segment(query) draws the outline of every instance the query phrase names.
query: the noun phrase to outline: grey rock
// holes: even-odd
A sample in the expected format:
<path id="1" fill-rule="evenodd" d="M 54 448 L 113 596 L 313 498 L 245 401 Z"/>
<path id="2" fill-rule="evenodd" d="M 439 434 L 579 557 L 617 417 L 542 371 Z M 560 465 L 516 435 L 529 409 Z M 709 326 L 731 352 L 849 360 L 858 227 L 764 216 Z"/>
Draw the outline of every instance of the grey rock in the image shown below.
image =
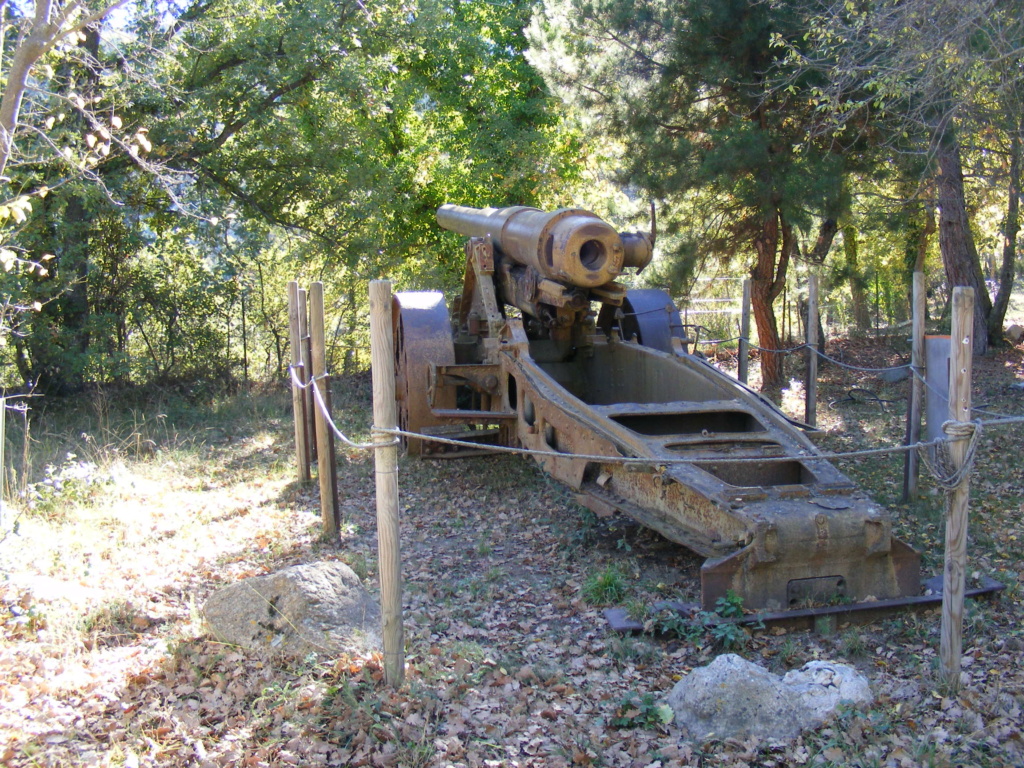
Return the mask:
<path id="1" fill-rule="evenodd" d="M 825 662 L 812 662 L 781 677 L 734 654 L 726 654 L 716 658 L 710 665 L 695 670 L 676 684 L 666 701 L 674 711 L 676 724 L 695 739 L 757 738 L 792 739 L 805 730 L 816 727 L 829 718 L 840 702 L 866 703 L 871 701 L 871 693 L 866 679 L 850 666 Z"/>
<path id="2" fill-rule="evenodd" d="M 815 727 L 826 721 L 843 701 L 854 705 L 867 704 L 873 700 L 868 680 L 854 668 L 844 664 L 821 661 L 811 661 L 798 670 L 791 670 L 782 678 L 782 682 L 801 702 L 809 716 L 810 727 Z"/>
<path id="3" fill-rule="evenodd" d="M 1005 336 L 1015 345 L 1020 343 L 1024 338 L 1024 327 L 1017 324 L 1014 324 L 1006 329 Z"/>
<path id="4" fill-rule="evenodd" d="M 219 641 L 283 655 L 334 654 L 341 652 L 363 652 L 380 648 L 381 610 L 351 568 L 341 562 L 322 562 L 295 566 L 264 576 L 246 579 L 223 588 L 211 595 L 204 608 L 204 616 L 212 635 Z"/>
<path id="5" fill-rule="evenodd" d="M 900 368 L 890 369 L 879 372 L 878 376 L 883 382 L 890 383 L 896 383 L 904 380 L 910 378 L 910 372 L 909 368 L 902 367 Z"/>

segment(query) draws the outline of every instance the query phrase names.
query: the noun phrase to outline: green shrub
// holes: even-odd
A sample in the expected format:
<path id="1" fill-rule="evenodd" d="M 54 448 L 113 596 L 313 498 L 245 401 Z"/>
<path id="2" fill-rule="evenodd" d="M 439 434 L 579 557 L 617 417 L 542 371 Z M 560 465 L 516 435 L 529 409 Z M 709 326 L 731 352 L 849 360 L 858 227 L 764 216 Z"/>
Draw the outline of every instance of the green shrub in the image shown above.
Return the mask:
<path id="1" fill-rule="evenodd" d="M 624 599 L 627 592 L 627 584 L 625 575 L 619 566 L 611 565 L 603 570 L 588 576 L 582 587 L 582 597 L 586 603 L 597 606 L 613 604 L 620 602 Z"/>

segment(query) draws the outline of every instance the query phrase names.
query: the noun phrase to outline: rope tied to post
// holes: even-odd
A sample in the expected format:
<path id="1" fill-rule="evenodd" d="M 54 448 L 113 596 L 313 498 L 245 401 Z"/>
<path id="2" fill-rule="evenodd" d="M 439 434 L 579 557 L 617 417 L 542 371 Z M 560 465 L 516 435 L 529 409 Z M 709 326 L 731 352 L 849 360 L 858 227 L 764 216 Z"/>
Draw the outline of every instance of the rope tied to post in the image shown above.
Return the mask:
<path id="1" fill-rule="evenodd" d="M 982 424 L 980 420 L 968 422 L 949 420 L 943 423 L 942 428 L 947 436 L 946 440 L 936 442 L 934 460 L 926 448 L 919 449 L 919 455 L 938 485 L 948 494 L 958 489 L 967 482 L 973 470 L 976 452 L 982 430 Z M 957 466 L 952 456 L 950 448 L 952 441 L 968 440 L 968 444 L 961 464 Z"/>
<path id="2" fill-rule="evenodd" d="M 401 441 L 398 436 L 393 436 L 390 441 L 386 441 L 367 443 L 359 443 L 352 440 L 337 426 L 325 401 L 319 382 L 329 378 L 329 374 L 325 373 L 320 377 L 312 376 L 308 382 L 302 382 L 297 372 L 302 366 L 298 365 L 290 365 L 288 368 L 293 386 L 301 390 L 311 389 L 317 409 L 322 415 L 328 428 L 333 432 L 336 438 L 340 440 L 351 448 L 363 450 L 384 448 L 399 445 Z M 384 432 L 374 427 L 371 431 L 376 434 Z"/>

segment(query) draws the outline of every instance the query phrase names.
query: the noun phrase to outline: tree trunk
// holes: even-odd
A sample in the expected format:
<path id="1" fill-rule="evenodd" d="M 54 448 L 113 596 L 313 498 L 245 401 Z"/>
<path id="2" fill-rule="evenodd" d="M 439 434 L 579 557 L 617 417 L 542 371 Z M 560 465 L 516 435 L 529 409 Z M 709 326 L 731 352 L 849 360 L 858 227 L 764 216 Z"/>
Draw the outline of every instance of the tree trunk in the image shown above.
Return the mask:
<path id="1" fill-rule="evenodd" d="M 974 354 L 982 354 L 988 349 L 988 319 L 991 313 L 992 306 L 983 275 L 966 208 L 959 142 L 953 134 L 952 129 L 948 129 L 946 134 L 939 140 L 938 153 L 940 175 L 938 181 L 938 199 L 940 211 L 939 226 L 940 246 L 950 293 L 955 286 L 971 286 L 975 292 L 974 331 Z"/>
<path id="2" fill-rule="evenodd" d="M 936 233 L 935 213 L 934 206 L 930 204 L 925 209 L 925 226 L 919 237 L 913 268 L 911 271 L 911 282 L 913 272 L 920 271 L 923 273 L 929 238 Z"/>
<path id="3" fill-rule="evenodd" d="M 781 348 L 773 302 L 781 292 L 785 284 L 786 273 L 793 245 L 792 233 L 787 225 L 781 221 L 780 213 L 776 212 L 764 220 L 760 230 L 754 238 L 754 246 L 757 258 L 751 273 L 751 307 L 758 333 L 759 345 L 762 349 L 761 356 L 762 388 L 780 387 L 784 381 L 783 355 L 769 351 Z M 780 229 L 782 243 L 780 248 Z"/>
<path id="4" fill-rule="evenodd" d="M 843 229 L 843 242 L 846 268 L 851 295 L 853 315 L 855 326 L 858 331 L 866 331 L 870 329 L 871 321 L 865 293 L 865 282 L 859 266 L 859 254 L 857 230 L 853 225 L 845 225 Z"/>
<path id="5" fill-rule="evenodd" d="M 998 277 L 998 289 L 989 318 L 988 329 L 990 340 L 1002 340 L 1003 326 L 1014 281 L 1017 250 L 1016 245 L 1020 227 L 1019 209 L 1021 190 L 1022 138 L 1024 134 L 1024 121 L 1022 121 L 1018 133 L 1013 136 L 1011 142 L 1011 160 L 1007 208 L 1003 226 L 1004 241 L 1001 264 Z"/>

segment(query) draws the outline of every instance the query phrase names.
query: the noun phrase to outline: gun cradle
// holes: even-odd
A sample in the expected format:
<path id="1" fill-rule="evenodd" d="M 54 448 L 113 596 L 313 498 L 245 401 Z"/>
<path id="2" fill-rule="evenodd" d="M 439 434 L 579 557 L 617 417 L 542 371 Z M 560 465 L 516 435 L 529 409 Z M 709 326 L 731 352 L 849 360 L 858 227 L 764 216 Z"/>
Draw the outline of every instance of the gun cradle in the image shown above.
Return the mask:
<path id="1" fill-rule="evenodd" d="M 707 558 L 702 568 L 702 604 L 708 610 L 731 589 L 751 608 L 775 610 L 803 605 L 806 601 L 885 599 L 919 594 L 919 554 L 894 536 L 889 515 L 825 459 L 807 437 L 767 400 L 688 352 L 678 315 L 669 297 L 661 291 L 625 291 L 610 279 L 590 287 L 559 278 L 517 245 L 514 258 L 505 251 L 513 232 L 517 244 L 526 238 L 510 225 L 525 209 L 501 209 L 498 214 L 462 214 L 459 225 L 470 232 L 464 290 L 450 318 L 440 293 L 396 294 L 394 310 L 400 423 L 404 429 L 422 434 L 453 436 L 481 445 L 517 445 L 542 454 L 535 457 L 544 470 L 575 490 L 580 501 L 599 515 L 623 513 Z M 407 451 L 422 455 L 464 455 L 467 451 L 411 438 Z M 562 219 L 595 231 L 593 215 L 575 211 Z M 542 235 L 551 221 L 530 213 Z M 528 253 L 547 252 L 540 234 Z M 520 307 L 522 318 L 507 315 L 507 305 Z M 624 458 L 646 459 L 642 465 L 620 462 Z M 596 300 L 602 307 L 597 317 L 590 307 Z M 572 273 L 576 262 L 556 269 Z M 489 228 L 503 221 L 499 236 Z"/>

